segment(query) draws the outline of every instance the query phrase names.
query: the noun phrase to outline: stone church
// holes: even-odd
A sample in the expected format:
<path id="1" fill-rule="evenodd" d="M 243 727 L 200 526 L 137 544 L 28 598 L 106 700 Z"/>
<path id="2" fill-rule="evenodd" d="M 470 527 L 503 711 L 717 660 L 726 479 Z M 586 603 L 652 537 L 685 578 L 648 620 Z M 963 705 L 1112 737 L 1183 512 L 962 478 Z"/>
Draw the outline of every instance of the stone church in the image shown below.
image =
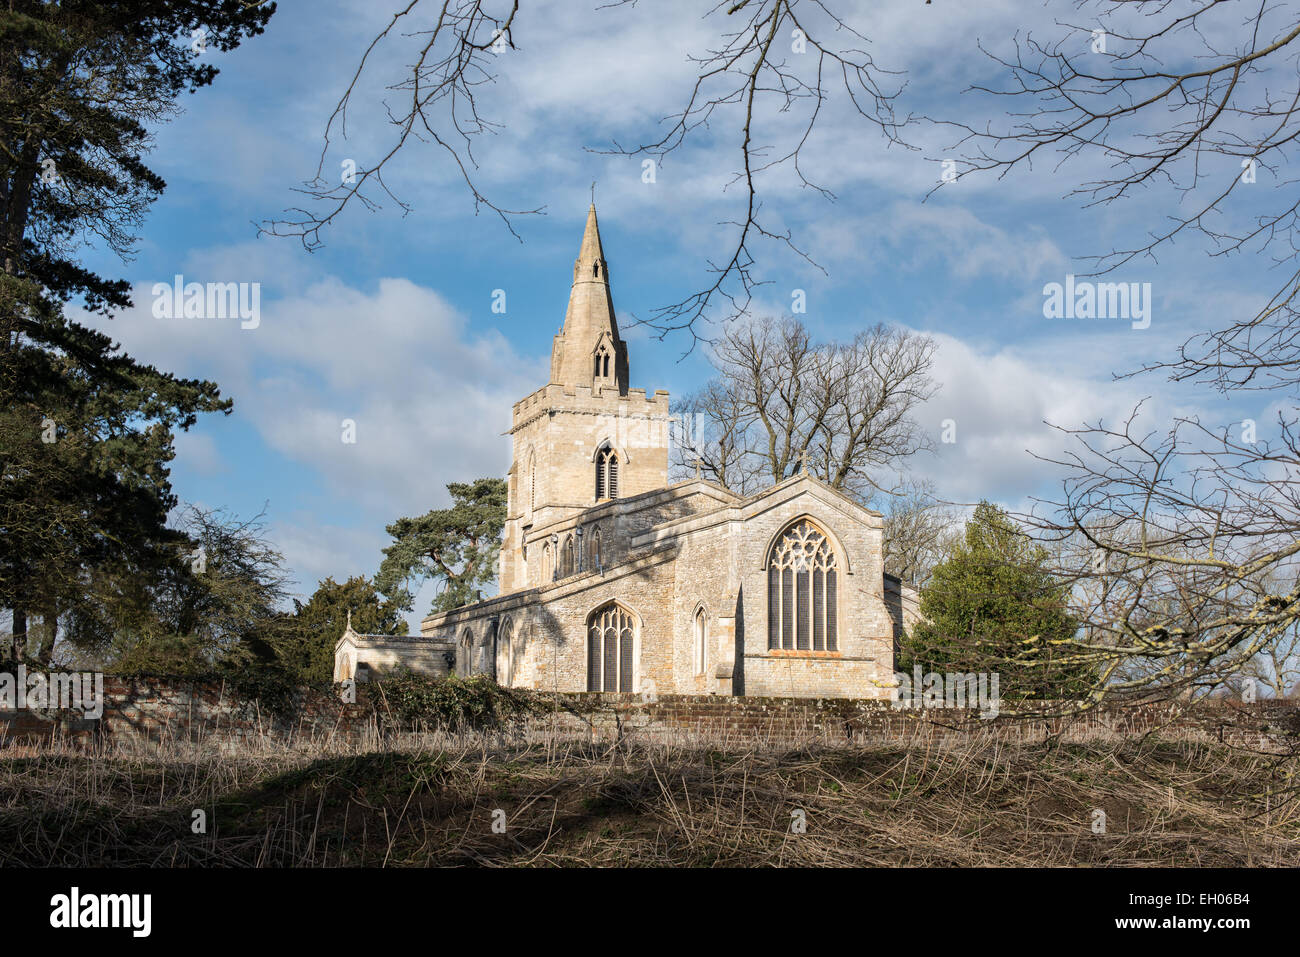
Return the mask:
<path id="1" fill-rule="evenodd" d="M 631 387 L 629 355 L 616 321 L 608 269 L 593 205 L 588 212 L 563 327 L 553 342 L 550 382 L 513 405 L 507 514 L 495 597 L 423 619 L 419 637 L 361 635 L 349 626 L 336 646 L 336 681 L 402 667 L 429 674 L 490 675 L 503 685 L 541 690 L 777 696 L 888 697 L 897 635 L 915 616 L 915 594 L 882 570 L 882 516 L 803 473 L 746 498 L 701 478 L 669 484 L 670 396 Z"/>

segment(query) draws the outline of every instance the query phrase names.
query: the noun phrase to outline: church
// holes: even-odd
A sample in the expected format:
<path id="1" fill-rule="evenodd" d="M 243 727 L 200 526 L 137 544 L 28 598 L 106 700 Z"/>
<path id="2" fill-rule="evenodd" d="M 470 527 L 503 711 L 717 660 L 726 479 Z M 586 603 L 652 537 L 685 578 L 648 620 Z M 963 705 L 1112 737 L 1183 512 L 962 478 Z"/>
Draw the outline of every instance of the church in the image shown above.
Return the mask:
<path id="1" fill-rule="evenodd" d="M 916 594 L 882 569 L 883 516 L 810 476 L 801 473 L 746 498 L 701 478 L 669 484 L 669 393 L 631 388 L 629 353 L 616 322 L 609 270 L 593 205 L 588 212 L 563 325 L 553 342 L 550 381 L 513 405 L 507 515 L 500 553 L 497 596 L 423 619 L 419 636 L 362 635 L 348 626 L 336 646 L 335 680 L 360 679 L 400 667 L 427 674 L 489 675 L 504 686 L 560 692 L 888 698 L 897 639 L 916 616 Z"/>

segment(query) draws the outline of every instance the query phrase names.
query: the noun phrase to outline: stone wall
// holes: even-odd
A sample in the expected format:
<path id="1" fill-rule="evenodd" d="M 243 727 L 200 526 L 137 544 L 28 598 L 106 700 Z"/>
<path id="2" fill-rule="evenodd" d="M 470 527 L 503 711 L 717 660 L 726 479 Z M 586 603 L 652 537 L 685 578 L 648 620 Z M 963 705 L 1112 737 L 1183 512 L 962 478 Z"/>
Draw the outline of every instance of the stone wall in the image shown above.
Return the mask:
<path id="1" fill-rule="evenodd" d="M 159 677 L 123 678 L 104 676 L 104 713 L 96 720 L 74 711 L 0 711 L 0 747 L 14 742 L 34 743 L 67 738 L 77 743 L 132 746 L 216 742 L 225 749 L 237 750 L 257 740 L 323 747 L 375 739 L 375 724 L 370 710 L 360 705 L 345 705 L 337 696 L 323 692 L 300 691 L 282 712 L 246 696 L 222 682 L 189 681 Z"/>
<path id="2" fill-rule="evenodd" d="M 1300 736 L 1300 708 L 1293 702 L 1263 701 L 1248 705 L 1217 703 L 1186 712 L 1172 704 L 1109 708 L 1066 723 L 1060 719 L 980 721 L 967 712 L 954 710 L 902 711 L 878 700 L 769 698 L 665 695 L 649 703 L 637 695 L 580 694 L 563 696 L 555 713 L 535 715 L 507 730 L 511 736 L 557 734 L 579 740 L 611 742 L 621 738 L 652 743 L 770 746 L 960 743 L 974 735 L 993 733 L 1013 741 L 1042 741 L 1049 733 L 1141 735 L 1151 731 L 1197 736 L 1251 747 L 1293 745 Z M 103 717 L 96 721 L 69 712 L 0 712 L 0 746 L 67 739 L 75 743 L 127 747 L 207 743 L 238 754 L 256 743 L 286 745 L 307 753 L 341 746 L 377 748 L 383 745 L 382 731 L 401 730 L 376 716 L 363 687 L 359 704 L 346 704 L 326 692 L 299 692 L 287 714 L 279 714 L 219 683 L 146 678 L 107 678 L 104 687 L 106 703 Z"/>

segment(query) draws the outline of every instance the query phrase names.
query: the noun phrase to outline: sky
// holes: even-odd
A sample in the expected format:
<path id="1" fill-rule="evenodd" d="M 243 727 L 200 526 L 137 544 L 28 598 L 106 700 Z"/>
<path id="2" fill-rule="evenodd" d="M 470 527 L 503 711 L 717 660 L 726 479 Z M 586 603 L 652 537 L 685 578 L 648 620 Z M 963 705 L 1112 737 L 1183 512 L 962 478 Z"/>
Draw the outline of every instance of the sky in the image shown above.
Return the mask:
<path id="1" fill-rule="evenodd" d="M 390 521 L 448 505 L 447 483 L 507 472 L 511 404 L 544 384 L 593 187 L 633 387 L 687 394 L 710 376 L 708 354 L 682 333 L 660 336 L 637 321 L 707 285 L 709 263 L 730 253 L 742 193 L 730 183 L 739 167 L 740 114 L 722 109 L 645 179 L 641 158 L 609 155 L 611 146 L 656 140 L 690 94 L 695 64 L 729 24 L 709 3 L 525 3 L 491 81 L 478 89 L 477 108 L 497 125 L 475 145 L 475 185 L 501 207 L 542 211 L 514 218 L 515 237 L 490 210 L 477 209 L 459 173 L 436 143 L 409 141 L 384 178 L 409 211 L 383 196 L 377 209 L 350 207 L 325 229 L 314 253 L 293 238 L 259 235 L 258 226 L 310 201 L 299 189 L 318 169 L 335 178 L 349 159 L 364 168 L 394 144 L 384 106 L 401 109 L 400 81 L 417 37 L 394 35 L 363 76 L 347 119 L 321 160 L 324 127 L 366 48 L 393 12 L 384 0 L 282 2 L 266 33 L 230 53 L 204 52 L 221 71 L 214 85 L 182 100 L 183 114 L 158 129 L 150 162 L 168 184 L 143 225 L 137 255 L 125 263 L 92 248 L 87 262 L 133 283 L 135 307 L 110 319 L 90 319 L 136 357 L 182 376 L 213 379 L 235 403 L 231 416 L 208 416 L 179 438 L 171 479 L 181 501 L 264 519 L 304 598 L 325 578 L 376 572 Z M 1195 237 L 1124 267 L 1108 280 L 1151 284 L 1151 324 L 1044 317 L 1044 285 L 1089 270 L 1085 257 L 1139 241 L 1187 203 L 1171 190 L 1151 187 L 1119 203 L 1090 208 L 1069 193 L 1097 159 L 940 185 L 944 158 L 955 155 L 953 128 L 921 121 L 907 126 L 907 146 L 888 145 L 833 82 L 799 169 L 834 196 L 803 186 L 788 164 L 762 177 L 764 221 L 793 235 L 821 270 L 772 242 L 754 246 L 761 286 L 754 313 L 786 314 L 796 288 L 806 294 L 805 322 L 824 340 L 843 340 L 881 321 L 933 336 L 938 392 L 917 414 L 937 443 L 908 466 L 951 502 L 990 500 L 1018 509 L 1059 487 L 1060 426 L 1118 422 L 1141 398 L 1152 429 L 1189 414 L 1218 427 L 1271 414 L 1267 396 L 1223 397 L 1151 376 L 1115 379 L 1258 303 L 1280 278 L 1261 257 L 1216 257 Z M 899 81 L 898 114 L 976 122 L 1006 116 L 1006 105 L 963 90 L 1005 81 L 1005 71 L 979 48 L 1007 54 L 1024 34 L 1060 35 L 1053 10 L 996 0 L 967 6 L 888 0 L 854 15 L 875 62 Z M 230 319 L 156 318 L 153 287 L 183 281 L 259 283 L 261 315 L 255 329 Z M 767 102 L 755 113 L 754 142 L 778 150 L 798 128 L 800 106 L 783 113 Z M 1207 174 L 1227 182 L 1240 171 L 1207 159 Z M 416 627 L 432 596 L 426 588 L 408 619 Z M 1256 196 L 1280 184 L 1261 168 Z M 955 442 L 938 441 L 946 419 L 955 423 Z M 355 422 L 355 443 L 340 439 L 345 418 Z M 492 311 L 495 290 L 505 290 L 505 313 Z"/>

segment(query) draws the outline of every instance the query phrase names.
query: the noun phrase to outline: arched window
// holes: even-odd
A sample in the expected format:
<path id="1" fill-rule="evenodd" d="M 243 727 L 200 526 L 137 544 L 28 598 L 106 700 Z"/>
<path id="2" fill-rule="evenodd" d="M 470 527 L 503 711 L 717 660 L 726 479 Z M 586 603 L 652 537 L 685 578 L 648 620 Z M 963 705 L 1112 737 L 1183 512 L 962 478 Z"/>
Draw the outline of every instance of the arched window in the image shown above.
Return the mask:
<path id="1" fill-rule="evenodd" d="M 837 651 L 837 564 L 835 555 L 825 535 L 808 520 L 800 520 L 786 530 L 772 547 L 768 567 L 769 649 Z"/>
<path id="2" fill-rule="evenodd" d="M 552 579 L 554 566 L 553 563 L 554 558 L 550 544 L 548 543 L 543 547 L 542 570 L 542 584 Z"/>
<path id="3" fill-rule="evenodd" d="M 596 501 L 618 498 L 619 463 L 617 454 L 609 443 L 605 443 L 598 450 L 596 454 L 595 495 Z"/>
<path id="4" fill-rule="evenodd" d="M 574 541 L 572 536 L 567 536 L 563 548 L 563 559 L 561 577 L 566 577 L 574 574 L 575 567 Z"/>
<path id="5" fill-rule="evenodd" d="M 611 602 L 592 613 L 588 620 L 588 691 L 632 692 L 634 683 L 634 628 L 633 619 L 629 612 L 616 602 Z"/>
<path id="6" fill-rule="evenodd" d="M 507 619 L 500 627 L 498 634 L 496 663 L 497 683 L 508 688 L 513 685 L 515 668 L 514 641 L 515 628 L 512 619 Z"/>
<path id="7" fill-rule="evenodd" d="M 694 639 L 693 643 L 694 651 L 694 672 L 697 676 L 706 674 L 707 642 L 707 620 L 704 608 L 700 607 L 696 612 L 694 620 Z"/>
<path id="8" fill-rule="evenodd" d="M 599 526 L 591 528 L 590 534 L 589 555 L 588 568 L 594 570 L 598 570 L 602 569 L 601 541 L 601 532 Z"/>
<path id="9" fill-rule="evenodd" d="M 473 649 L 473 635 L 471 630 L 467 629 L 462 633 L 459 645 L 460 655 L 460 668 L 462 676 L 468 676 L 474 674 Z"/>

